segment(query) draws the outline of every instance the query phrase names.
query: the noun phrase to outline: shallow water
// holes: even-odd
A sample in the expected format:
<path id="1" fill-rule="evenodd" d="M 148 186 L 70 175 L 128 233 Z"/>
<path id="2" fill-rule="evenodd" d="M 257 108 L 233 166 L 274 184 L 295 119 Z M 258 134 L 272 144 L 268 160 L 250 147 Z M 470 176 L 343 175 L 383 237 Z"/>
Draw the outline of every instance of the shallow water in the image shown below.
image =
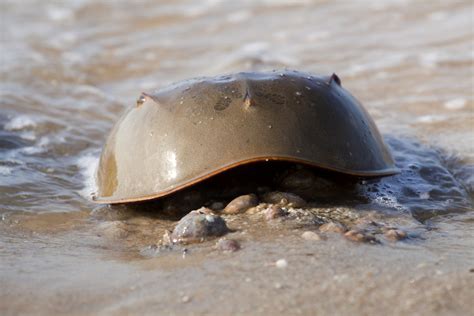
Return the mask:
<path id="1" fill-rule="evenodd" d="M 0 308 L 8 314 L 29 313 L 126 313 L 130 311 L 197 314 L 214 313 L 320 313 L 349 312 L 375 314 L 388 310 L 398 313 L 467 314 L 473 293 L 474 243 L 473 229 L 474 165 L 474 79 L 473 4 L 469 1 L 308 1 L 160 1 L 117 2 L 88 0 L 56 2 L 3 0 L 1 4 L 0 161 Z M 313 226 L 305 222 L 268 224 L 254 217 L 227 218 L 244 249 L 234 254 L 223 255 L 215 251 L 213 241 L 191 247 L 183 260 L 181 249 L 159 254 L 147 252 L 147 245 L 156 243 L 177 219 L 161 216 L 159 210 L 142 212 L 130 208 L 98 206 L 88 200 L 94 189 L 94 174 L 100 149 L 111 127 L 127 107 L 132 106 L 141 91 L 152 91 L 172 82 L 196 76 L 221 74 L 246 70 L 267 70 L 287 67 L 322 74 L 338 73 L 343 85 L 363 103 L 383 133 L 402 172 L 396 176 L 358 184 L 354 192 L 323 203 L 325 210 L 358 216 L 370 213 L 376 220 L 407 229 L 412 235 L 407 241 L 394 243 L 381 239 L 381 245 L 357 245 L 335 237 L 317 243 L 301 240 L 300 234 Z M 273 262 L 286 257 L 290 266 L 282 270 L 274 267 Z M 33 304 L 24 304 L 26 296 Z"/>

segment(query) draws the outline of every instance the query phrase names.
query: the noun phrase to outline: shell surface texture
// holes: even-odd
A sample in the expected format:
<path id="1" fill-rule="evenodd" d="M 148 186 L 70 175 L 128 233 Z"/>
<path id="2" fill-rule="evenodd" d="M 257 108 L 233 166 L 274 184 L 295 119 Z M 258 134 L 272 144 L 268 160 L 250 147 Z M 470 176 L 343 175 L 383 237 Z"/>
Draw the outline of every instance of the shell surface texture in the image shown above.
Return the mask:
<path id="1" fill-rule="evenodd" d="M 120 203 L 142 201 L 165 196 L 235 167 L 255 162 L 270 161 L 288 161 L 359 177 L 382 177 L 398 173 L 391 155 L 372 119 L 360 103 L 343 87 L 337 75 L 327 76 L 318 76 L 302 72 L 285 70 L 269 72 L 245 72 L 222 76 L 197 78 L 179 82 L 152 93 L 144 93 L 138 98 L 137 103 L 126 111 L 111 131 L 101 154 L 97 177 L 98 191 L 95 201 L 99 203 Z"/>

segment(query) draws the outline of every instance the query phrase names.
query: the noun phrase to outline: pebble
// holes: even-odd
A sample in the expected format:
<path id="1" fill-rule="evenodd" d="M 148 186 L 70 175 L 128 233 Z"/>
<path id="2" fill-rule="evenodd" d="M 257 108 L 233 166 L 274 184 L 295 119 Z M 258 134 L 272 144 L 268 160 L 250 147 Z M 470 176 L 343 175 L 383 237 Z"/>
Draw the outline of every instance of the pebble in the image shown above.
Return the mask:
<path id="1" fill-rule="evenodd" d="M 284 216 L 286 213 L 280 206 L 276 205 L 271 205 L 270 207 L 266 208 L 264 212 L 265 218 L 266 220 L 270 220 L 278 218 Z"/>
<path id="2" fill-rule="evenodd" d="M 211 209 L 215 211 L 218 211 L 223 209 L 225 205 L 223 204 L 225 203 L 219 202 L 213 202 L 210 206 Z"/>
<path id="3" fill-rule="evenodd" d="M 182 298 L 182 302 L 185 303 L 186 303 L 190 302 L 191 298 L 188 296 L 183 296 Z"/>
<path id="4" fill-rule="evenodd" d="M 311 231 L 306 231 L 302 233 L 301 237 L 306 240 L 319 241 L 323 239 L 322 236 L 315 232 Z"/>
<path id="5" fill-rule="evenodd" d="M 365 231 L 352 229 L 348 231 L 343 235 L 346 237 L 346 238 L 352 241 L 359 242 L 367 242 L 374 243 L 377 241 L 375 237 L 366 233 Z"/>
<path id="6" fill-rule="evenodd" d="M 202 241 L 210 237 L 217 237 L 226 234 L 229 230 L 224 219 L 219 216 L 214 214 L 210 209 L 202 207 L 200 209 L 192 211 L 181 219 L 176 226 L 171 234 L 171 243 L 189 243 Z"/>
<path id="7" fill-rule="evenodd" d="M 314 183 L 316 179 L 314 173 L 306 169 L 301 169 L 299 170 L 295 170 L 291 171 L 282 179 L 280 184 L 282 188 L 285 188 L 289 190 L 310 188 Z"/>
<path id="8" fill-rule="evenodd" d="M 220 239 L 219 239 L 216 245 L 218 250 L 225 252 L 233 252 L 237 251 L 241 249 L 239 242 L 233 239 L 228 239 L 222 238 Z"/>
<path id="9" fill-rule="evenodd" d="M 256 195 L 254 194 L 250 194 L 246 195 L 243 195 L 238 197 L 234 199 L 226 206 L 222 212 L 222 213 L 227 214 L 237 214 L 242 213 L 249 209 L 249 208 L 254 207 L 259 204 L 258 203 L 258 199 Z"/>
<path id="10" fill-rule="evenodd" d="M 390 240 L 395 241 L 401 240 L 407 238 L 407 234 L 405 231 L 398 229 L 394 229 L 392 228 L 385 231 L 384 234 L 385 237 Z"/>
<path id="11" fill-rule="evenodd" d="M 343 224 L 335 222 L 329 222 L 324 224 L 319 227 L 319 231 L 323 232 L 340 233 L 345 233 L 347 230 Z"/>
<path id="12" fill-rule="evenodd" d="M 98 235 L 103 235 L 108 238 L 113 239 L 124 239 L 129 236 L 129 232 L 125 223 L 121 221 L 109 221 L 111 222 L 106 222 L 102 223 L 99 227 L 100 227 L 101 233 Z"/>
<path id="13" fill-rule="evenodd" d="M 307 204 L 305 200 L 299 196 L 295 194 L 287 192 L 273 191 L 275 192 L 270 192 L 263 195 L 263 201 L 267 203 L 286 205 L 297 208 L 305 206 Z"/>
<path id="14" fill-rule="evenodd" d="M 275 266 L 278 268 L 284 269 L 285 268 L 289 265 L 288 264 L 287 260 L 283 259 L 280 259 L 275 262 Z"/>

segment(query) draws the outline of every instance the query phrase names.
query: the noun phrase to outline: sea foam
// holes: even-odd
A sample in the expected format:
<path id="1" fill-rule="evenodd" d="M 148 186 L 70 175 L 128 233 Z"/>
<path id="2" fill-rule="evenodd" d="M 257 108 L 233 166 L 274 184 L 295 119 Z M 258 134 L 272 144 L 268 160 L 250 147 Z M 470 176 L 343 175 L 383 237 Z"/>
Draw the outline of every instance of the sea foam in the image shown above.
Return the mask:
<path id="1" fill-rule="evenodd" d="M 94 151 L 92 152 L 88 152 L 83 155 L 77 159 L 77 165 L 80 171 L 81 176 L 83 181 L 83 188 L 79 192 L 80 195 L 88 199 L 91 199 L 91 197 L 97 190 L 96 176 L 96 171 L 98 167 L 99 157 L 99 151 Z"/>

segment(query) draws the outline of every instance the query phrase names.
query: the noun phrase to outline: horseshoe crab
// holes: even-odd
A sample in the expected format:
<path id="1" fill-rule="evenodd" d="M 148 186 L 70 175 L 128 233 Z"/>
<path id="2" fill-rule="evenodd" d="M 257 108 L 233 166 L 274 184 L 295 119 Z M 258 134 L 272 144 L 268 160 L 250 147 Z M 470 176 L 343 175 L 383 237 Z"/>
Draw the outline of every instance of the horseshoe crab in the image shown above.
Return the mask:
<path id="1" fill-rule="evenodd" d="M 101 203 L 120 203 L 142 201 L 165 196 L 235 167 L 261 161 L 284 161 L 298 163 L 358 177 L 380 177 L 392 175 L 398 172 L 390 153 L 372 119 L 360 103 L 343 87 L 337 75 L 319 76 L 296 71 L 268 72 L 247 72 L 215 77 L 198 78 L 176 83 L 151 94 L 142 93 L 135 106 L 129 108 L 111 131 L 101 155 L 97 176 L 98 192 L 95 201 Z"/>

